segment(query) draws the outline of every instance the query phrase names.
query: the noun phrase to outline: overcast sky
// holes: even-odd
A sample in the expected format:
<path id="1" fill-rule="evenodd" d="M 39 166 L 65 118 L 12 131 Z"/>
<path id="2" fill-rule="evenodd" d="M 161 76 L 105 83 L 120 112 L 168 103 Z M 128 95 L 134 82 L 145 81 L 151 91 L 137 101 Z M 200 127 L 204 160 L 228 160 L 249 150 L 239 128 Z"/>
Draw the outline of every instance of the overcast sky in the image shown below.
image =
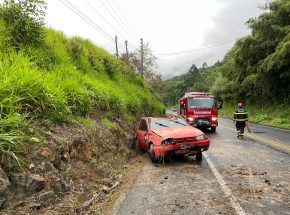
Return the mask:
<path id="1" fill-rule="evenodd" d="M 209 66 L 217 61 L 222 59 L 225 54 L 234 44 L 234 40 L 250 33 L 245 23 L 250 17 L 257 17 L 262 11 L 257 7 L 265 2 L 265 0 L 81 0 L 46 0 L 48 7 L 46 20 L 47 26 L 62 31 L 69 36 L 80 36 L 89 39 L 99 46 L 113 54 L 115 53 L 114 36 L 117 35 L 120 44 L 119 47 L 121 53 L 125 51 L 123 44 L 125 40 L 128 40 L 129 46 L 129 50 L 134 51 L 140 44 L 140 38 L 143 38 L 145 43 L 150 42 L 150 47 L 158 58 L 158 70 L 162 75 L 164 79 L 185 73 L 193 63 L 199 67 L 205 61 Z M 61 1 L 70 3 L 76 8 L 78 15 L 65 6 Z M 87 20 L 87 22 L 83 20 L 80 16 Z"/>

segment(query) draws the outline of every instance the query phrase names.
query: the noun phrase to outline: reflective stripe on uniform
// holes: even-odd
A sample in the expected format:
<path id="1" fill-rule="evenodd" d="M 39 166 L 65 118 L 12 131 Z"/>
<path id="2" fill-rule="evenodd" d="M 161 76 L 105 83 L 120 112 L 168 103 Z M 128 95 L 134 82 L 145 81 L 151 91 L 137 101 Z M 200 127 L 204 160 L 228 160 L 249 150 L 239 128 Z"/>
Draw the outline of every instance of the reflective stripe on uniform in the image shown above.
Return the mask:
<path id="1" fill-rule="evenodd" d="M 233 113 L 239 115 L 243 114 L 247 114 L 247 112 L 242 112 L 238 113 Z"/>
<path id="2" fill-rule="evenodd" d="M 235 121 L 239 121 L 239 122 L 243 121 L 247 121 L 249 119 L 247 118 L 245 119 L 235 119 Z"/>

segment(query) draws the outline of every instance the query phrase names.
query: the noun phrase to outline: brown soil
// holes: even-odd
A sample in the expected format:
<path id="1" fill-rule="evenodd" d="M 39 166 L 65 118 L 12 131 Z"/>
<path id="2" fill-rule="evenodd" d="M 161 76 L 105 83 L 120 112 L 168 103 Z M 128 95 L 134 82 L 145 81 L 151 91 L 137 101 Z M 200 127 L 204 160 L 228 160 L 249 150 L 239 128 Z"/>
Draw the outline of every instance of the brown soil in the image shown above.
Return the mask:
<path id="1" fill-rule="evenodd" d="M 16 173 L 29 175 L 34 174 L 41 176 L 45 179 L 46 185 L 43 190 L 36 192 L 28 192 L 26 188 L 15 184 L 11 184 L 6 204 L 0 214 L 103 214 L 108 213 L 107 207 L 111 207 L 111 200 L 116 198 L 118 191 L 122 191 L 123 185 L 109 191 L 104 191 L 103 187 L 111 188 L 114 184 L 129 180 L 125 173 L 135 163 L 135 152 L 129 149 L 127 145 L 128 138 L 134 129 L 134 125 L 128 126 L 128 124 L 118 119 L 113 119 L 115 126 L 110 129 L 101 124 L 99 119 L 95 117 L 95 128 L 89 128 L 77 123 L 72 123 L 61 126 L 55 125 L 46 130 L 46 139 L 49 143 L 36 143 L 28 146 L 24 158 L 26 162 L 24 166 L 20 168 L 16 167 L 10 169 L 4 168 L 7 176 L 12 173 Z"/>

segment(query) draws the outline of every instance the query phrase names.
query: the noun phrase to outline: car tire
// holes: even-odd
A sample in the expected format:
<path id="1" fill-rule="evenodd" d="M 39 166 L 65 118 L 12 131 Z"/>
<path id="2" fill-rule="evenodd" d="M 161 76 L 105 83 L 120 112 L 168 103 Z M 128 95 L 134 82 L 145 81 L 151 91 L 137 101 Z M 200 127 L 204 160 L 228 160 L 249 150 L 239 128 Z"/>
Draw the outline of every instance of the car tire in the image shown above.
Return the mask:
<path id="1" fill-rule="evenodd" d="M 200 152 L 196 154 L 196 161 L 198 162 L 202 162 L 203 157 L 202 156 L 202 152 Z"/>
<path id="2" fill-rule="evenodd" d="M 212 132 L 216 132 L 216 126 L 211 126 L 211 130 Z"/>
<path id="3" fill-rule="evenodd" d="M 159 160 L 155 157 L 154 148 L 154 144 L 151 144 L 149 150 L 149 155 L 152 162 L 153 163 L 157 163 L 158 161 Z"/>

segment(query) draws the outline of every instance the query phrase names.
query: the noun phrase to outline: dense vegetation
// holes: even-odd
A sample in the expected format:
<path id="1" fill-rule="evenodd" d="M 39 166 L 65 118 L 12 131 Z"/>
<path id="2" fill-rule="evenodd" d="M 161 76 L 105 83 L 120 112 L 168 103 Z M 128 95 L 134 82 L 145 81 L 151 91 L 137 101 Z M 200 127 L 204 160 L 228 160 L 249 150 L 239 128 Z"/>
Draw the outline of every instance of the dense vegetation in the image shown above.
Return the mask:
<path id="1" fill-rule="evenodd" d="M 204 64 L 201 68 L 197 69 L 195 65 L 190 68 L 187 74 L 172 79 L 164 82 L 163 89 L 163 98 L 167 105 L 176 104 L 178 98 L 186 91 L 209 91 L 223 99 L 227 105 L 225 107 L 224 112 L 232 114 L 233 105 L 239 101 L 245 102 L 250 109 L 257 110 L 253 116 L 254 121 L 267 121 L 270 125 L 272 118 L 278 124 L 283 124 L 287 127 L 290 127 L 290 45 L 290 2 L 287 0 L 275 0 L 266 5 L 267 11 L 257 18 L 251 19 L 247 22 L 248 27 L 252 30 L 252 34 L 237 41 L 233 48 L 228 52 L 222 62 L 217 62 L 214 66 L 208 67 Z M 275 120 L 273 114 L 277 114 Z"/>
<path id="2" fill-rule="evenodd" d="M 216 72 L 223 74 L 217 78 L 214 86 L 212 89 L 214 93 L 219 94 L 226 100 L 247 100 L 252 103 L 262 103 L 266 105 L 275 103 L 277 104 L 290 102 L 290 25 L 290 2 L 287 0 L 276 0 L 269 4 L 269 12 L 264 13 L 256 19 L 250 19 L 247 23 L 252 31 L 252 34 L 239 40 L 226 56 L 221 66 L 217 68 Z"/>
<path id="3" fill-rule="evenodd" d="M 214 82 L 215 78 L 216 78 L 214 72 L 213 74 L 213 69 L 217 67 L 220 63 L 216 63 L 214 66 L 208 67 L 206 63 L 204 63 L 202 67 L 203 68 L 197 68 L 194 64 L 192 65 L 187 73 L 180 76 L 177 76 L 169 80 L 164 81 L 162 87 L 161 94 L 164 101 L 166 105 L 174 105 L 177 103 L 178 99 L 184 95 L 184 92 L 205 91 L 209 91 Z"/>
<path id="4" fill-rule="evenodd" d="M 0 164 L 7 163 L 14 161 L 21 162 L 18 156 L 25 148 L 24 144 L 30 141 L 38 142 L 41 137 L 37 135 L 35 124 L 49 125 L 53 123 L 65 123 L 80 116 L 85 117 L 92 115 L 101 115 L 108 118 L 121 118 L 131 122 L 143 114 L 147 115 L 161 113 L 165 109 L 156 94 L 152 92 L 138 75 L 122 61 L 111 55 L 101 48 L 97 47 L 89 41 L 78 37 L 68 38 L 62 33 L 44 27 L 44 20 L 46 4 L 41 0 L 27 0 L 25 1 L 5 1 L 0 7 L 0 109 Z"/>

